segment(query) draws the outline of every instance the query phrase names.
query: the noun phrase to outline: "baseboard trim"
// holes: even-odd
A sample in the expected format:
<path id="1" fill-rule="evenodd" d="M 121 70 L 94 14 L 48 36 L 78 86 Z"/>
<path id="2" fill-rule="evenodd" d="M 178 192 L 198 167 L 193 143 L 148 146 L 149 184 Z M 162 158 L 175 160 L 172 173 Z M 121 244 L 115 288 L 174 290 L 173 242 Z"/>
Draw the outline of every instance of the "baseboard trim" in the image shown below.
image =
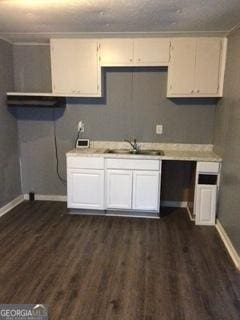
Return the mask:
<path id="1" fill-rule="evenodd" d="M 220 221 L 217 218 L 216 227 L 216 228 L 227 250 L 234 263 L 238 270 L 240 270 L 240 258 L 230 239 Z"/>
<path id="2" fill-rule="evenodd" d="M 35 200 L 44 201 L 55 201 L 66 202 L 67 200 L 67 196 L 59 195 L 45 195 L 35 194 Z M 25 200 L 29 200 L 29 196 L 28 194 L 24 194 L 24 198 Z"/>
<path id="3" fill-rule="evenodd" d="M 194 218 L 190 209 L 188 205 L 187 206 L 186 208 L 189 216 L 189 218 L 190 220 L 194 222 L 195 222 L 195 218 Z"/>
<path id="4" fill-rule="evenodd" d="M 187 208 L 188 202 L 184 201 L 180 202 L 182 201 L 161 201 L 161 206 L 164 207 L 170 207 L 183 208 Z"/>
<path id="5" fill-rule="evenodd" d="M 44 201 L 57 201 L 66 202 L 67 200 L 67 196 L 61 195 L 45 195 L 35 194 L 35 200 Z M 161 204 L 162 207 L 174 207 L 187 208 L 187 206 L 188 202 L 184 201 L 183 202 L 177 201 L 162 201 Z M 29 200 L 29 196 L 28 194 L 24 194 L 24 200 Z"/>
<path id="6" fill-rule="evenodd" d="M 19 204 L 24 201 L 24 197 L 25 196 L 21 195 L 17 197 L 7 204 L 1 208 L 0 209 L 0 217 L 2 216 L 14 208 Z"/>

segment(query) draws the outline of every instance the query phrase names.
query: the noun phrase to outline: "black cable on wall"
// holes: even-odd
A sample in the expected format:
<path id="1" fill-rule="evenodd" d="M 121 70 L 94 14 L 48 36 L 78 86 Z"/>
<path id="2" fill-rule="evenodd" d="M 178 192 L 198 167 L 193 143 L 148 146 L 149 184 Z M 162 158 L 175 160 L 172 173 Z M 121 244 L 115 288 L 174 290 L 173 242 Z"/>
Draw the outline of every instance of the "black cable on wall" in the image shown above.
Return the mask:
<path id="1" fill-rule="evenodd" d="M 53 108 L 53 128 L 54 138 L 53 136 L 54 140 L 54 146 L 56 162 L 56 172 L 58 177 L 61 182 L 65 185 L 67 181 L 62 177 L 60 172 L 59 165 L 58 147 L 57 140 L 56 127 L 56 123 L 55 118 L 56 120 L 55 113 L 55 108 Z"/>

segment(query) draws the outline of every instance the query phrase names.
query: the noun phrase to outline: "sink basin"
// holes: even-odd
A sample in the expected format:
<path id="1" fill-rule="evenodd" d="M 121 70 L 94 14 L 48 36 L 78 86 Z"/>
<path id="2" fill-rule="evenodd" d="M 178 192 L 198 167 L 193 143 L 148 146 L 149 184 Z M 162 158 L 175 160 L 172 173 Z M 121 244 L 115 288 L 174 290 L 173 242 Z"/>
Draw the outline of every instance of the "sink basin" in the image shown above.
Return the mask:
<path id="1" fill-rule="evenodd" d="M 140 150 L 136 153 L 142 155 L 150 155 L 157 156 L 164 155 L 164 152 L 161 150 Z"/>
<path id="2" fill-rule="evenodd" d="M 139 150 L 136 152 L 133 151 L 128 149 L 108 149 L 103 153 L 116 154 L 126 154 L 143 155 L 148 155 L 157 156 L 164 155 L 164 152 L 161 150 Z"/>
<path id="3" fill-rule="evenodd" d="M 108 149 L 103 153 L 116 154 L 132 154 L 132 151 L 128 149 Z"/>

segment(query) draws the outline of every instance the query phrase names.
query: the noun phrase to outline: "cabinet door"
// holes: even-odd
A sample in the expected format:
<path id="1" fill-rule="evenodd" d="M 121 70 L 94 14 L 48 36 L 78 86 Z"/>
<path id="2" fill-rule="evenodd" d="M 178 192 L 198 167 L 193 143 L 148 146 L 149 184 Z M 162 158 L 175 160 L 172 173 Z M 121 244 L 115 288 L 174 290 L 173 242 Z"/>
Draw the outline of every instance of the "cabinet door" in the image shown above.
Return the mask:
<path id="1" fill-rule="evenodd" d="M 104 209 L 104 170 L 95 170 L 73 169 L 68 169 L 67 180 L 68 178 L 68 207 L 71 208 L 96 209 Z"/>
<path id="2" fill-rule="evenodd" d="M 135 39 L 134 42 L 134 60 L 135 64 L 141 66 L 141 65 L 146 66 L 164 66 L 168 65 L 169 61 L 170 47 L 170 40 L 166 38 L 167 39 L 162 39 L 151 38 L 147 39 Z"/>
<path id="3" fill-rule="evenodd" d="M 195 90 L 197 94 L 204 95 L 217 95 L 219 88 L 220 75 L 222 43 L 222 39 L 218 38 L 201 38 L 197 40 L 196 68 L 195 83 Z"/>
<path id="4" fill-rule="evenodd" d="M 133 178 L 133 209 L 139 210 L 154 211 L 159 211 L 160 197 L 160 175 L 159 171 L 135 171 Z"/>
<path id="5" fill-rule="evenodd" d="M 101 66 L 132 66 L 133 64 L 133 40 L 131 39 L 105 39 L 100 41 Z"/>
<path id="6" fill-rule="evenodd" d="M 168 91 L 167 96 L 172 97 L 176 96 L 178 97 L 191 96 L 194 92 L 195 70 L 196 45 L 196 38 L 190 38 L 186 39 L 182 38 L 171 40 L 171 48 L 168 78 Z"/>
<path id="7" fill-rule="evenodd" d="M 72 95 L 81 96 L 97 96 L 101 94 L 100 87 L 100 73 L 98 57 L 98 44 L 96 40 L 63 39 L 51 39 L 51 54 L 52 78 L 53 92 L 57 94 L 62 94 L 72 96 Z"/>
<path id="8" fill-rule="evenodd" d="M 131 209 L 132 207 L 132 171 L 122 170 L 107 170 L 106 186 L 107 204 L 107 208 L 118 209 Z"/>
<path id="9" fill-rule="evenodd" d="M 196 217 L 196 224 L 199 225 L 215 225 L 216 206 L 217 186 L 215 185 L 197 185 L 196 188 L 196 200 L 195 198 L 196 204 L 196 213 L 195 211 Z"/>

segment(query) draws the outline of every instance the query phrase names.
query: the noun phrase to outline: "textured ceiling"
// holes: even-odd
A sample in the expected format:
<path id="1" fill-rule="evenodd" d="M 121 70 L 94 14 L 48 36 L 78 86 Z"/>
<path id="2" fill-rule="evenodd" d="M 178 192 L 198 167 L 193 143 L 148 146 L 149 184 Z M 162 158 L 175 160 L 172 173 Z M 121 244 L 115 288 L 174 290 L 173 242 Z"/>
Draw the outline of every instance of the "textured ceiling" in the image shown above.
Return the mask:
<path id="1" fill-rule="evenodd" d="M 240 0 L 114 0 L 80 0 L 76 1 L 72 0 L 0 0 L 0 34 L 13 33 L 76 33 L 116 32 L 120 33 L 143 32 L 208 32 L 229 31 L 240 22 Z"/>

